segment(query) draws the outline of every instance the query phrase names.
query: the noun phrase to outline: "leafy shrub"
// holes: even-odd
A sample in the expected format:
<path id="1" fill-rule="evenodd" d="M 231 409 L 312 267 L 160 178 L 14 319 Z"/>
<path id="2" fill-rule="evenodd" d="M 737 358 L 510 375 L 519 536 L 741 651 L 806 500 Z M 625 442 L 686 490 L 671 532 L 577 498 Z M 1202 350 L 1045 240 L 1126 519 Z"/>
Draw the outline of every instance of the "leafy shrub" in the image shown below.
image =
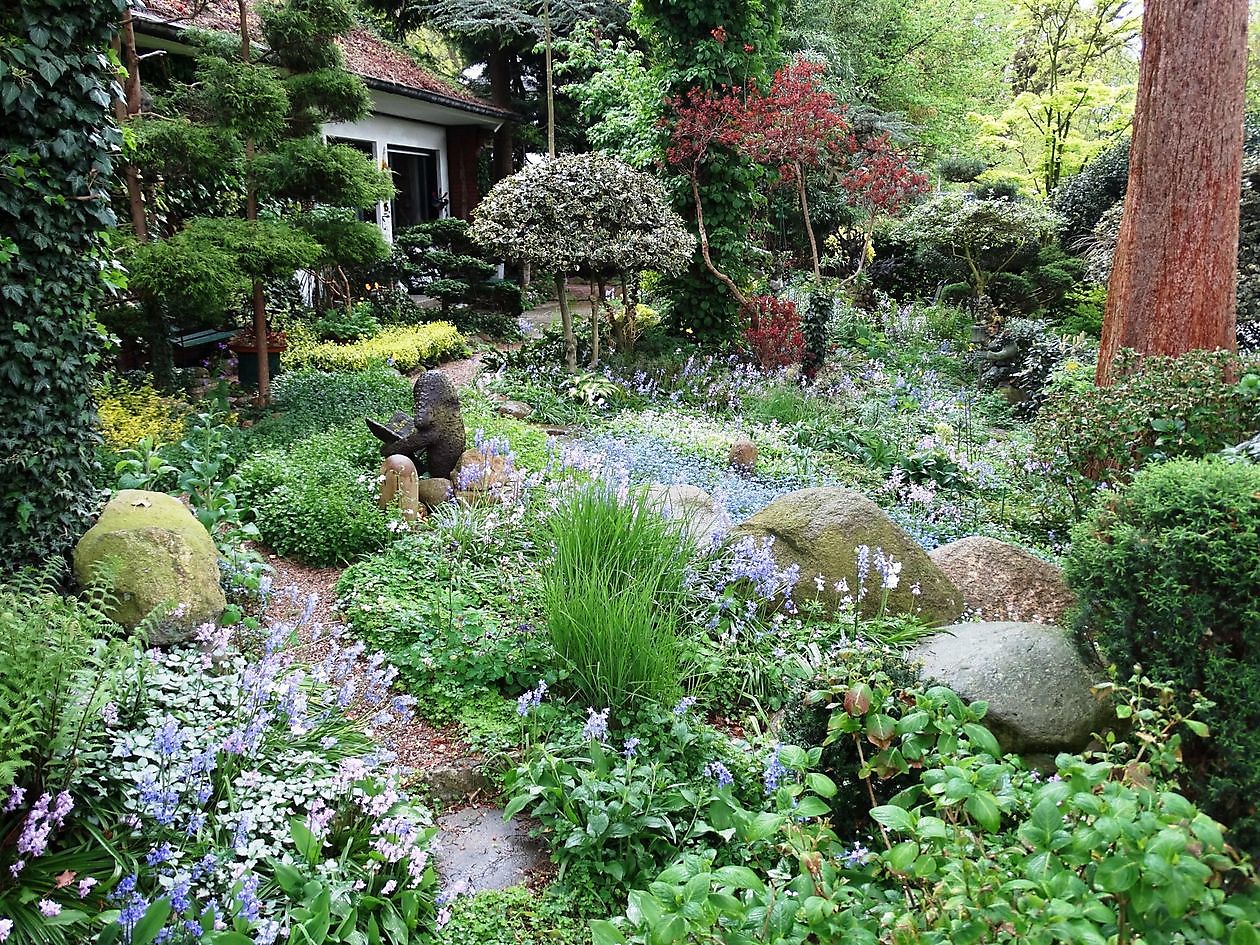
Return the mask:
<path id="1" fill-rule="evenodd" d="M 1064 572 L 1081 601 L 1075 622 L 1078 632 L 1121 666 L 1140 662 L 1146 673 L 1170 680 L 1184 697 L 1196 690 L 1217 704 L 1203 718 L 1213 729 L 1211 742 L 1193 741 L 1185 747 L 1192 785 L 1213 815 L 1233 825 L 1239 840 L 1253 852 L 1260 852 L 1260 815 L 1253 802 L 1260 794 L 1260 669 L 1254 657 L 1260 649 L 1260 579 L 1255 566 L 1260 557 L 1260 468 L 1212 461 L 1179 460 L 1143 470 L 1120 495 L 1102 498 L 1089 518 L 1077 527 Z"/>
<path id="2" fill-rule="evenodd" d="M 1200 457 L 1241 441 L 1260 426 L 1260 400 L 1254 396 L 1252 387 L 1235 380 L 1244 374 L 1245 363 L 1231 353 L 1199 351 L 1175 358 L 1156 356 L 1141 358 L 1127 351 L 1116 362 L 1113 384 L 1105 387 L 1085 386 L 1045 404 L 1034 428 L 1036 458 L 1064 488 L 1079 518 L 1088 508 L 1098 482 L 1125 482 L 1145 463 L 1179 457 Z"/>
<path id="3" fill-rule="evenodd" d="M 295 368 L 308 366 L 327 371 L 350 371 L 361 370 L 375 363 L 387 364 L 405 373 L 446 360 L 466 356 L 468 349 L 464 338 L 450 323 L 437 322 L 416 326 L 389 328 L 366 340 L 344 345 L 326 341 L 311 345 L 291 343 L 283 358 L 286 367 Z"/>
<path id="4" fill-rule="evenodd" d="M 805 336 L 800 333 L 800 315 L 796 314 L 796 303 L 788 299 L 778 299 L 771 295 L 760 295 L 750 300 L 753 313 L 756 319 L 756 329 L 751 325 L 743 331 L 743 339 L 762 370 L 775 370 L 791 364 L 800 364 L 800 359 L 805 357 Z"/>
<path id="5" fill-rule="evenodd" d="M 507 550 L 495 532 L 523 528 L 496 508 L 462 509 L 453 505 L 436 514 L 417 534 L 405 536 L 388 549 L 348 567 L 337 585 L 339 603 L 356 635 L 386 653 L 413 691 L 426 694 L 420 709 L 430 718 L 448 718 L 461 703 L 482 692 L 501 689 L 513 695 L 534 684 L 553 661 L 544 635 L 537 631 L 537 574 L 521 557 Z M 504 583 L 501 570 L 506 562 L 513 564 L 513 582 Z"/>
<path id="6" fill-rule="evenodd" d="M 397 411 L 413 410 L 411 381 L 384 365 L 370 365 L 361 371 L 329 373 L 311 367 L 283 373 L 276 378 L 272 391 L 274 412 L 261 419 L 248 433 L 253 444 L 287 445 L 315 433 L 325 432 L 335 427 L 361 425 L 364 418 L 382 419 Z"/>
<path id="7" fill-rule="evenodd" d="M 360 303 L 348 308 L 337 306 L 325 312 L 317 321 L 314 326 L 321 339 L 342 342 L 354 341 L 370 337 L 380 330 L 380 323 L 372 314 L 369 306 Z"/>
<path id="8" fill-rule="evenodd" d="M 450 920 L 431 937 L 419 940 L 424 945 L 590 945 L 590 932 L 586 922 L 574 916 L 571 898 L 550 886 L 541 893 L 521 885 L 502 890 L 483 890 L 472 896 L 461 896 L 452 904 Z"/>
<path id="9" fill-rule="evenodd" d="M 386 545 L 391 536 L 389 520 L 377 506 L 374 488 L 379 457 L 378 443 L 365 428 L 337 429 L 303 439 L 286 450 L 262 452 L 246 461 L 240 469 L 242 500 L 251 508 L 261 540 L 277 554 L 317 566 L 343 564 Z"/>
<path id="10" fill-rule="evenodd" d="M 672 712 L 650 713 L 613 745 L 604 714 L 591 712 L 580 742 L 564 738 L 542 741 L 505 779 L 508 817 L 524 812 L 540 821 L 563 881 L 577 889 L 588 889 L 607 904 L 620 903 L 626 890 L 643 885 L 682 851 L 704 842 L 717 843 L 716 831 L 728 828 L 737 796 L 748 803 L 775 803 L 779 777 L 785 790 L 800 796 L 802 789 L 790 772 L 809 766 L 807 752 L 786 746 L 772 753 L 776 767 L 773 780 L 763 782 L 753 760 L 732 749 L 725 737 L 694 719 L 688 702 L 681 702 Z M 521 708 L 529 715 L 538 714 L 542 693 L 526 693 Z"/>
<path id="11" fill-rule="evenodd" d="M 680 610 L 684 589 L 684 574 L 678 563 L 686 556 L 687 540 L 678 527 L 644 508 L 641 494 L 620 502 L 615 490 L 596 486 L 573 489 L 550 519 L 549 530 L 553 553 L 543 572 L 543 603 L 551 641 L 569 674 L 569 681 L 586 705 L 617 710 L 639 703 L 665 704 L 677 693 L 680 680 Z"/>
<path id="12" fill-rule="evenodd" d="M 1080 172 L 1061 183 L 1052 196 L 1049 204 L 1060 217 L 1059 234 L 1064 246 L 1071 250 L 1076 250 L 1080 241 L 1089 236 L 1106 210 L 1123 201 L 1127 188 L 1129 169 L 1130 141 L 1126 138 L 1098 154 L 1083 167 Z"/>
<path id="13" fill-rule="evenodd" d="M 115 451 L 130 447 L 147 438 L 158 446 L 179 440 L 188 406 L 176 398 L 160 394 L 149 381 L 131 382 L 107 378 L 95 392 L 101 433 L 106 447 Z"/>
<path id="14" fill-rule="evenodd" d="M 835 783 L 806 774 L 817 795 L 804 797 L 798 810 L 735 811 L 734 830 L 706 850 L 685 853 L 644 891 L 632 892 L 625 917 L 593 923 L 594 945 L 669 945 L 692 941 L 909 943 L 1090 942 L 1140 941 L 1160 945 L 1189 941 L 1247 943 L 1259 942 L 1260 900 L 1249 866 L 1238 862 L 1220 826 L 1175 790 L 1181 730 L 1199 723 L 1171 709 L 1170 692 L 1139 682 L 1136 689 L 1116 689 L 1121 704 L 1136 722 L 1131 743 L 1110 742 L 1100 758 L 1060 754 L 1053 778 L 1026 769 L 1016 756 L 998 757 L 998 742 L 982 724 L 983 704 L 967 707 L 947 688 L 896 694 L 858 680 L 833 695 L 831 740 L 854 740 L 869 754 L 857 777 L 864 782 L 917 769 L 916 784 L 870 811 L 867 836 L 846 839 L 825 818 Z M 748 866 L 726 866 L 750 836 L 771 843 L 781 858 L 764 866 L 764 853 L 742 856 Z"/>

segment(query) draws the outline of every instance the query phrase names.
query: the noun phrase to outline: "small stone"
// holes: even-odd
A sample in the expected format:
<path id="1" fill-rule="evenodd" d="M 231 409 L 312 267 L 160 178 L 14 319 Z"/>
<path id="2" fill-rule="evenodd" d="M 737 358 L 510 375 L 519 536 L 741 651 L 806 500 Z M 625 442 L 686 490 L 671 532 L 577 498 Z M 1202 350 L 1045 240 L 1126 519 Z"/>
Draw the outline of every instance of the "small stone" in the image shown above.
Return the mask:
<path id="1" fill-rule="evenodd" d="M 414 462 L 408 457 L 399 454 L 386 457 L 381 466 L 382 483 L 378 504 L 382 511 L 397 507 L 405 520 L 411 521 L 419 517 L 419 478 Z"/>
<path id="2" fill-rule="evenodd" d="M 645 505 L 668 519 L 679 521 L 697 544 L 706 548 L 715 536 L 722 536 L 729 530 L 731 523 L 728 515 L 707 492 L 695 486 L 681 484 L 667 485 L 656 483 L 649 486 L 645 499 Z"/>
<path id="3" fill-rule="evenodd" d="M 454 491 L 451 481 L 445 478 L 426 478 L 420 480 L 418 484 L 418 500 L 425 506 L 432 509 L 454 497 Z"/>
<path id="4" fill-rule="evenodd" d="M 510 400 L 498 405 L 497 410 L 498 414 L 520 420 L 525 420 L 534 413 L 534 408 L 528 404 L 520 401 Z"/>
<path id="5" fill-rule="evenodd" d="M 734 444 L 730 449 L 728 455 L 728 464 L 737 471 L 745 475 L 750 474 L 755 470 L 758 458 L 758 450 L 755 444 L 748 440 L 743 440 Z"/>

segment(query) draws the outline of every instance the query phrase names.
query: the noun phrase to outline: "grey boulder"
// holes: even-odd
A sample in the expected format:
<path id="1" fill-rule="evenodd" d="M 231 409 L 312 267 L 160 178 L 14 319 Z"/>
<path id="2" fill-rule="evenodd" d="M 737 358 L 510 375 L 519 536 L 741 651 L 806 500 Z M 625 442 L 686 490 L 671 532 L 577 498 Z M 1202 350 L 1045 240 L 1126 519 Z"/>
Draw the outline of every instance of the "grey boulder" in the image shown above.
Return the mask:
<path id="1" fill-rule="evenodd" d="M 947 627 L 916 645 L 907 655 L 912 664 L 918 664 L 922 681 L 947 686 L 968 702 L 983 700 L 989 704 L 985 724 L 992 730 L 1005 751 L 1022 754 L 1080 750 L 1088 744 L 1093 733 L 1108 729 L 1116 720 L 1109 702 L 1094 695 L 1091 687 L 1105 678 L 1103 670 L 1083 657 L 1067 631 L 1057 626 L 1016 622 L 970 622 Z"/>

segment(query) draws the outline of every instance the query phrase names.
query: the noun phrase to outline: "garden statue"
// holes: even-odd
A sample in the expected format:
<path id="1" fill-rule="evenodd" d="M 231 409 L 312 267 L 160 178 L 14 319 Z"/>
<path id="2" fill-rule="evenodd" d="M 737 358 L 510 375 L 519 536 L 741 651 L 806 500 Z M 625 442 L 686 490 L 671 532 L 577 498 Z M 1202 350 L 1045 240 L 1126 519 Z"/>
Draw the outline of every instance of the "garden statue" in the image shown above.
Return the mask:
<path id="1" fill-rule="evenodd" d="M 421 516 L 419 497 L 419 476 L 414 462 L 407 456 L 400 454 L 386 456 L 382 464 L 381 471 L 382 479 L 378 506 L 385 511 L 396 506 L 407 521 L 413 521 Z"/>
<path id="2" fill-rule="evenodd" d="M 466 432 L 461 415 L 458 396 L 449 379 L 440 371 L 428 370 L 418 377 L 413 388 L 415 413 L 412 418 L 401 412 L 395 413 L 387 425 L 366 419 L 367 427 L 384 443 L 380 450 L 383 456 L 405 456 L 413 461 L 418 472 L 427 472 L 432 478 L 449 478 L 466 446 Z"/>

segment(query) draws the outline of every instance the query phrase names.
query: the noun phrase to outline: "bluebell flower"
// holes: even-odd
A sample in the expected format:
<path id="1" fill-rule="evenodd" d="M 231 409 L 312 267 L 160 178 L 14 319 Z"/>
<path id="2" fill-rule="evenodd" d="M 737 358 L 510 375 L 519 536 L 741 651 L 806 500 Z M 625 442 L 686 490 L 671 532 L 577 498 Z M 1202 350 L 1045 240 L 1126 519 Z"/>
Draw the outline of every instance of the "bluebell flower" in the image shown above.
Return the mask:
<path id="1" fill-rule="evenodd" d="M 604 741 L 608 733 L 608 723 L 609 709 L 606 708 L 598 712 L 588 707 L 588 718 L 581 733 L 584 739 Z"/>
<path id="2" fill-rule="evenodd" d="M 707 764 L 704 770 L 705 775 L 714 779 L 719 789 L 730 787 L 734 782 L 734 778 L 727 766 L 722 761 L 714 761 Z"/>

